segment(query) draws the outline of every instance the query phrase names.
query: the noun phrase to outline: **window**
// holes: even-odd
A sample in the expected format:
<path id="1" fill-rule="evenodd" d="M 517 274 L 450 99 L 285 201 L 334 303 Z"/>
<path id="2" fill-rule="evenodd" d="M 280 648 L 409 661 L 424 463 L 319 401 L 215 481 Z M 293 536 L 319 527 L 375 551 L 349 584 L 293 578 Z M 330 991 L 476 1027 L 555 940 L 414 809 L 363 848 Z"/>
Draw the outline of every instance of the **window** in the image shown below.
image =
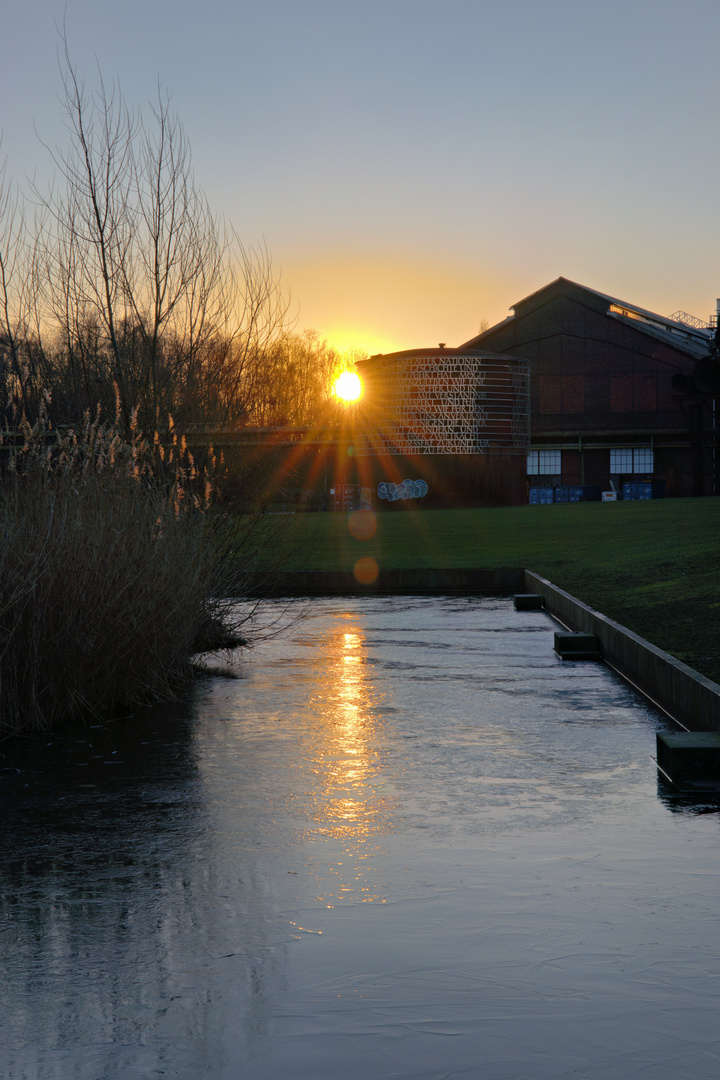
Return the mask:
<path id="1" fill-rule="evenodd" d="M 653 451 L 649 448 L 635 448 L 633 451 L 633 473 L 652 473 L 654 469 L 654 458 Z"/>
<path id="2" fill-rule="evenodd" d="M 527 475 L 556 475 L 561 473 L 561 450 L 533 450 L 528 453 L 527 460 Z"/>
<path id="3" fill-rule="evenodd" d="M 653 473 L 654 463 L 654 456 L 651 448 L 620 448 L 610 450 L 610 474 Z"/>
<path id="4" fill-rule="evenodd" d="M 633 452 L 632 448 L 624 448 L 620 449 L 610 449 L 610 474 L 625 474 L 633 472 Z"/>

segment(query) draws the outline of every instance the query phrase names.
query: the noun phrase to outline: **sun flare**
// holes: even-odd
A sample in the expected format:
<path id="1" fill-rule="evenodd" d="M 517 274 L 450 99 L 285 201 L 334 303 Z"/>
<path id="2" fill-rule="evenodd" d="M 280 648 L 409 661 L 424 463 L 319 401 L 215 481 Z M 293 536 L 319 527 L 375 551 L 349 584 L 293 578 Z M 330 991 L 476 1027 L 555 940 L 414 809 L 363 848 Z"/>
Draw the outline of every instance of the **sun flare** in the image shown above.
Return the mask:
<path id="1" fill-rule="evenodd" d="M 336 397 L 346 402 L 355 402 L 360 398 L 363 388 L 361 379 L 356 373 L 349 371 L 345 371 L 338 376 L 334 383 L 333 390 Z"/>

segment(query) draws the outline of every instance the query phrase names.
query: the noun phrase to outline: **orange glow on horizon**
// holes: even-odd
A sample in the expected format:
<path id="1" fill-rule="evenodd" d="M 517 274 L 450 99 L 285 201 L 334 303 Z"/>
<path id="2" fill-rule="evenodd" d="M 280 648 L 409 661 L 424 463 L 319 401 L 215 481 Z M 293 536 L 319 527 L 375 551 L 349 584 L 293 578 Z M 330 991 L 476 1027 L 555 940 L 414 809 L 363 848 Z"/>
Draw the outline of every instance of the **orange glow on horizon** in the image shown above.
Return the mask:
<path id="1" fill-rule="evenodd" d="M 386 338 L 381 338 L 375 334 L 357 331 L 335 329 L 331 326 L 322 336 L 329 346 L 339 353 L 348 355 L 355 359 L 360 359 L 368 356 L 392 352 L 405 347 L 403 343 L 399 343 Z"/>
<path id="2" fill-rule="evenodd" d="M 358 354 L 377 355 L 413 348 L 436 346 L 442 340 L 454 347 L 476 335 L 482 318 L 493 324 L 505 318 L 510 304 L 539 286 L 531 272 L 521 284 L 496 264 L 484 266 L 474 253 L 471 259 L 447 259 L 447 253 L 434 252 L 419 256 L 411 248 L 384 248 L 370 253 L 356 245 L 350 249 L 327 248 L 310 252 L 297 249 L 283 254 L 283 277 L 292 283 L 293 296 L 298 300 L 301 326 L 314 329 L 337 352 L 359 358 Z"/>

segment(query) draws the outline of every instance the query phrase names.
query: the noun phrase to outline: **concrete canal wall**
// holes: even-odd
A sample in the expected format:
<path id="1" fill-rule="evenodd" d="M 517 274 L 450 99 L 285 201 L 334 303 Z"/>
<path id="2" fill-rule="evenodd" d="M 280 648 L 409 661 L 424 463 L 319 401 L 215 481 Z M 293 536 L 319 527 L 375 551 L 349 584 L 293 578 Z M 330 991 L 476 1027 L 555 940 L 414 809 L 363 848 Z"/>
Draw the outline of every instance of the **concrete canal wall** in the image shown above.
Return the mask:
<path id="1" fill-rule="evenodd" d="M 370 584 L 359 583 L 352 571 L 324 571 L 318 570 L 280 573 L 276 578 L 259 580 L 252 586 L 251 595 L 267 595 L 268 582 L 272 581 L 272 593 L 276 596 L 308 596 L 426 595 L 507 595 L 524 589 L 524 570 L 516 568 L 478 569 L 456 569 L 414 569 L 380 570 L 375 581 Z"/>
<path id="2" fill-rule="evenodd" d="M 683 726 L 692 731 L 720 731 L 720 685 L 705 677 L 620 624 L 597 612 L 542 577 L 525 570 L 525 591 L 541 595 L 546 610 L 570 629 L 594 634 L 598 641 L 603 658 L 651 699 L 658 704 Z"/>

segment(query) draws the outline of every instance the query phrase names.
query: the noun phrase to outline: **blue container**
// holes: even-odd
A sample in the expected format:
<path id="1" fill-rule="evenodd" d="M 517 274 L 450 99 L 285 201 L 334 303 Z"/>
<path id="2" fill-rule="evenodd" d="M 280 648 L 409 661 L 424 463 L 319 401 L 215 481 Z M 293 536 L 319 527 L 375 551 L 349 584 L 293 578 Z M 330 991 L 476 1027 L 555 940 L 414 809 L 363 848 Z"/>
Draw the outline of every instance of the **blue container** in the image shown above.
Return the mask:
<path id="1" fill-rule="evenodd" d="M 554 489 L 554 502 L 559 503 L 580 502 L 583 498 L 583 488 L 580 486 L 559 486 Z"/>
<path id="2" fill-rule="evenodd" d="M 653 496 L 653 486 L 650 481 L 637 482 L 625 482 L 622 486 L 622 496 L 623 500 L 650 500 Z"/>
<path id="3" fill-rule="evenodd" d="M 553 501 L 553 487 L 530 486 L 529 491 L 529 504 L 533 505 L 542 504 L 551 504 Z"/>

